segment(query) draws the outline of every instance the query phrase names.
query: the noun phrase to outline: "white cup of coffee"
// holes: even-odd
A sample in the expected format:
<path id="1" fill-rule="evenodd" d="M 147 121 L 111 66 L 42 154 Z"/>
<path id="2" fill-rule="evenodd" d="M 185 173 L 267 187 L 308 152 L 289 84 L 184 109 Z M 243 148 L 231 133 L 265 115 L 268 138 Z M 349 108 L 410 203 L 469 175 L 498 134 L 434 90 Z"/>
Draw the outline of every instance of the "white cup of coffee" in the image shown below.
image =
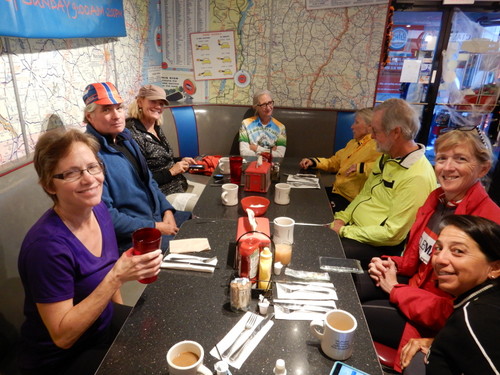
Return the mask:
<path id="1" fill-rule="evenodd" d="M 313 320 L 310 324 L 310 329 L 313 335 L 320 339 L 322 351 L 329 357 L 335 360 L 340 360 L 340 361 L 348 359 L 352 354 L 354 343 L 354 334 L 357 327 L 357 321 L 353 315 L 346 311 L 337 309 L 326 313 L 322 320 Z"/>
<path id="2" fill-rule="evenodd" d="M 274 202 L 277 204 L 282 205 L 286 205 L 290 203 L 290 195 L 291 187 L 289 184 L 285 183 L 277 183 L 275 186 L 275 191 Z"/>
<path id="3" fill-rule="evenodd" d="M 181 341 L 170 348 L 166 356 L 169 371 L 169 375 L 212 375 L 212 371 L 203 365 L 204 351 L 203 347 L 195 341 Z"/>
<path id="4" fill-rule="evenodd" d="M 273 236 L 273 240 L 275 244 L 293 244 L 294 240 L 294 228 L 295 222 L 292 218 L 286 217 L 278 217 L 273 220 L 274 227 Z"/>
<path id="5" fill-rule="evenodd" d="M 222 185 L 222 193 L 221 195 L 222 203 L 227 206 L 233 206 L 238 204 L 238 185 L 236 184 L 231 183 L 227 183 Z"/>
<path id="6" fill-rule="evenodd" d="M 221 157 L 219 160 L 218 164 L 219 168 L 221 174 L 230 174 L 230 158 L 228 157 Z"/>

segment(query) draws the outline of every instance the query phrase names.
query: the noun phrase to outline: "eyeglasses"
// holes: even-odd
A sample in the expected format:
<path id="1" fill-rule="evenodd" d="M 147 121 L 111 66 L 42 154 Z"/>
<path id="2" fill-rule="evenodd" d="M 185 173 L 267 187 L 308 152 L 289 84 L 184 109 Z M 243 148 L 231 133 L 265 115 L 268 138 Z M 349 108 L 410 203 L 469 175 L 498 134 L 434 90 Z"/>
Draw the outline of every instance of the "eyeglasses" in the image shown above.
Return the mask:
<path id="1" fill-rule="evenodd" d="M 268 102 L 256 105 L 258 107 L 273 107 L 274 105 L 274 101 L 270 101 Z"/>
<path id="2" fill-rule="evenodd" d="M 93 163 L 89 165 L 86 169 L 71 169 L 58 174 L 53 175 L 52 178 L 61 179 L 70 182 L 76 181 L 82 177 L 84 172 L 87 171 L 91 175 L 96 175 L 103 172 L 105 166 L 100 162 L 96 162 L 98 163 Z"/>
<path id="3" fill-rule="evenodd" d="M 485 136 L 483 132 L 479 127 L 478 125 L 475 126 L 466 126 L 450 127 L 442 129 L 439 133 L 440 135 L 443 134 L 456 130 L 461 131 L 472 131 L 476 130 L 478 136 L 481 141 L 487 150 L 491 148 L 490 144 L 486 141 Z"/>

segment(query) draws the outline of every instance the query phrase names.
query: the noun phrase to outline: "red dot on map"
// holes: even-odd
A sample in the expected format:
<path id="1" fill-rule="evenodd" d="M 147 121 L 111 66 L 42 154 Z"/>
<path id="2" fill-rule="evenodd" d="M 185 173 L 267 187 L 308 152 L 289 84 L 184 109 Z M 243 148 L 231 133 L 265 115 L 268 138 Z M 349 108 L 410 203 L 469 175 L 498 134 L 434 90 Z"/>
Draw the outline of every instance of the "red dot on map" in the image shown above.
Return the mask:
<path id="1" fill-rule="evenodd" d="M 162 69 L 167 69 L 168 67 L 168 63 L 164 62 L 162 64 Z"/>

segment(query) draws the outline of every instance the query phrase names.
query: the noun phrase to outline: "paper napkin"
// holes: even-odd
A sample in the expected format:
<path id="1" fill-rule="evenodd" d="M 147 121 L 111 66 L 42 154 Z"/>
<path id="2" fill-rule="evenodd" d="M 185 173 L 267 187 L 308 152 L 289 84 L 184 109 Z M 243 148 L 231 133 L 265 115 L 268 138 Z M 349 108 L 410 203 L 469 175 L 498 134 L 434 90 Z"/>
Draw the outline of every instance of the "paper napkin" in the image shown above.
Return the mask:
<path id="1" fill-rule="evenodd" d="M 212 356 L 218 359 L 220 359 L 218 352 L 222 353 L 231 346 L 234 341 L 243 330 L 246 322 L 248 321 L 251 312 L 247 312 L 219 343 L 217 345 L 217 350 L 214 346 L 210 352 Z M 256 335 L 250 342 L 234 362 L 227 358 L 224 360 L 230 365 L 238 369 L 240 369 L 244 362 L 253 351 L 274 324 L 274 322 L 271 318 L 266 324 Z M 239 339 L 242 342 L 251 335 L 251 329 L 250 332 L 245 332 L 245 335 Z M 256 326 L 265 318 L 261 316 L 257 316 L 257 319 L 255 325 Z M 237 345 L 236 349 L 240 345 Z"/>
<path id="2" fill-rule="evenodd" d="M 170 253 L 185 253 L 206 251 L 211 249 L 207 238 L 192 238 L 188 239 L 171 240 L 169 245 L 169 249 Z"/>

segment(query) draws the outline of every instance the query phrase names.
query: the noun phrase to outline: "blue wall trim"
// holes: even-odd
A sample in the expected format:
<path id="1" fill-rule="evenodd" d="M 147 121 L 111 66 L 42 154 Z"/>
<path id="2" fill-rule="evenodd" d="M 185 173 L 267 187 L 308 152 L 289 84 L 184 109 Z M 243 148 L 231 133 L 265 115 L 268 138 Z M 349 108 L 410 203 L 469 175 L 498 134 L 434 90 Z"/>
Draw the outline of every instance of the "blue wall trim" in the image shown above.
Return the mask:
<path id="1" fill-rule="evenodd" d="M 199 155 L 199 147 L 197 127 L 194 111 L 192 105 L 187 107 L 172 107 L 171 110 L 174 120 L 176 126 L 180 157 L 195 157 Z"/>

